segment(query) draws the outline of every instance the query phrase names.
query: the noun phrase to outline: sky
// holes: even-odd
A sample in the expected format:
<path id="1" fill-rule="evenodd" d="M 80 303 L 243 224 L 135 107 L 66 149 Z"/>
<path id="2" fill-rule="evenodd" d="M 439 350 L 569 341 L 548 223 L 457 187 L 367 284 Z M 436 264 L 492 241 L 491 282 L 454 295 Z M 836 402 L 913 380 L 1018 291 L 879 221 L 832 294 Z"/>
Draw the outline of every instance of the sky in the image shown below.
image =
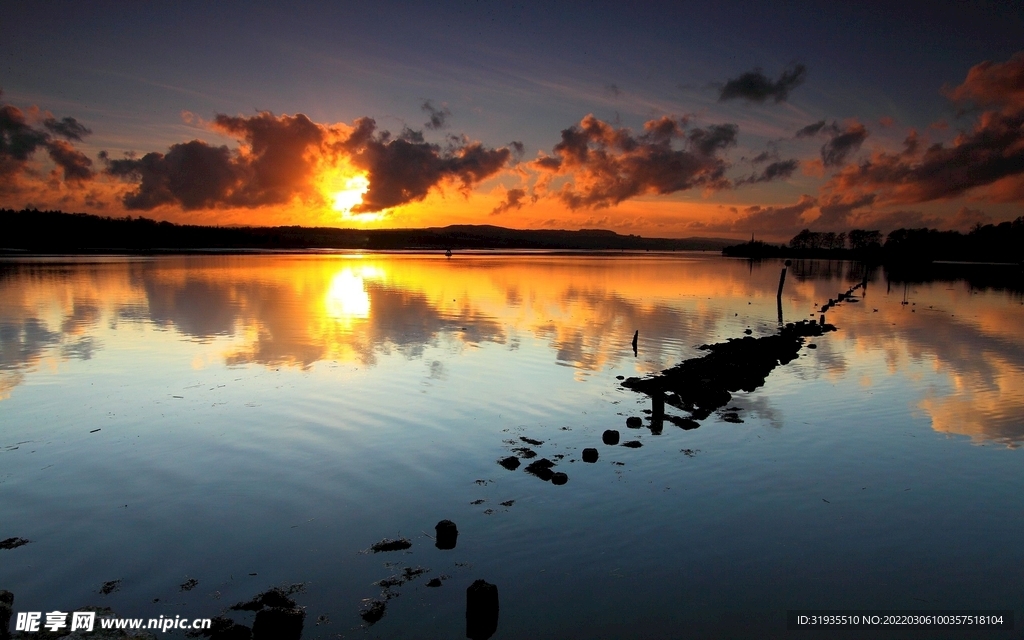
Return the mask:
<path id="1" fill-rule="evenodd" d="M 919 227 L 962 230 L 1024 216 L 1024 8 L 1016 2 L 786 3 L 699 2 L 583 3 L 381 2 L 231 3 L 36 2 L 7 6 L 0 29 L 0 206 L 152 218 L 192 224 L 329 226 L 373 228 L 487 224 L 518 228 L 600 228 L 646 236 L 750 238 L 783 242 L 805 228 L 817 231 Z"/>

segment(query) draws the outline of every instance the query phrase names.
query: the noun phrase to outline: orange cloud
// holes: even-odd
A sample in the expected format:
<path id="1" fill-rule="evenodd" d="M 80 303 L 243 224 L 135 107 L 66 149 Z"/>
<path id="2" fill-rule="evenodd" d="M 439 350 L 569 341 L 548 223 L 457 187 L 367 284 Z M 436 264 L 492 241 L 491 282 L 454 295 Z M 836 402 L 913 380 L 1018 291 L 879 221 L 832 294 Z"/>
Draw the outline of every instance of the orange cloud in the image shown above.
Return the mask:
<path id="1" fill-rule="evenodd" d="M 74 147 L 70 141 L 79 141 L 91 131 L 75 119 L 68 117 L 58 120 L 47 113 L 40 128 L 30 123 L 30 118 L 37 119 L 43 115 L 35 108 L 31 108 L 28 115 L 16 107 L 0 103 L 0 195 L 20 194 L 31 188 L 31 180 L 24 179 L 35 177 L 30 162 L 37 150 L 46 150 L 56 167 L 63 172 L 63 181 L 80 183 L 91 179 L 94 174 L 91 168 L 92 161 Z M 60 171 L 54 173 L 55 180 L 60 180 Z"/>
<path id="2" fill-rule="evenodd" d="M 989 108 L 978 114 L 972 131 L 960 133 L 950 146 L 935 144 L 920 152 L 915 131 L 908 137 L 905 150 L 899 153 L 879 152 L 866 162 L 845 167 L 830 180 L 824 190 L 845 193 L 875 193 L 881 203 L 918 203 L 957 197 L 979 188 L 999 184 L 996 191 L 1004 201 L 1024 201 L 1024 189 L 1021 181 L 1024 176 L 1024 53 L 1018 53 L 1005 63 L 984 62 L 971 69 L 964 83 L 945 93 L 964 108 Z"/>
<path id="3" fill-rule="evenodd" d="M 555 175 L 569 178 L 555 194 L 570 209 L 608 207 L 645 194 L 669 194 L 699 187 L 709 191 L 730 187 L 730 182 L 723 176 L 729 165 L 717 154 L 728 147 L 735 145 L 738 128 L 734 123 L 687 130 L 687 119 L 665 116 L 645 123 L 643 133 L 635 134 L 628 128 L 617 128 L 588 114 L 580 123 L 562 131 L 560 142 L 554 146 L 552 155 L 543 155 L 529 165 L 535 170 L 548 174 L 541 184 L 546 186 Z M 685 148 L 673 148 L 674 141 L 680 141 Z"/>
<path id="4" fill-rule="evenodd" d="M 328 205 L 328 196 L 319 188 L 318 175 L 341 164 L 363 171 L 367 183 L 361 193 L 361 201 L 349 207 L 356 213 L 373 213 L 424 199 L 432 188 L 451 181 L 468 190 L 499 171 L 513 155 L 509 148 L 489 149 L 480 144 L 449 135 L 446 147 L 424 141 L 422 133 L 405 128 L 398 137 L 377 129 L 374 119 L 358 118 L 351 127 L 343 124 L 327 125 L 315 123 L 302 114 L 276 116 L 268 111 L 249 117 L 217 115 L 210 126 L 214 130 L 237 138 L 241 142 L 237 151 L 198 140 L 172 145 L 167 153 L 151 152 L 142 157 L 108 160 L 107 173 L 135 184 L 135 189 L 124 196 L 123 204 L 129 209 L 149 210 L 164 205 L 176 205 L 186 210 L 232 207 L 252 208 L 298 201 L 320 207 Z"/>

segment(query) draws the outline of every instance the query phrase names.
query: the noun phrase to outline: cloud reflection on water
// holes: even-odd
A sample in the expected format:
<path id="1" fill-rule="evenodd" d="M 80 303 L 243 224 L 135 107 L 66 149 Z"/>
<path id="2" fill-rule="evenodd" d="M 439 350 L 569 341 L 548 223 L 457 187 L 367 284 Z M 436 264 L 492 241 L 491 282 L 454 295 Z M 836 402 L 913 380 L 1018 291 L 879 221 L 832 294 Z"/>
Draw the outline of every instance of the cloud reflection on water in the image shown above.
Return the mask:
<path id="1" fill-rule="evenodd" d="M 639 374 L 657 371 L 699 354 L 696 345 L 741 335 L 744 326 L 772 331 L 778 265 L 714 259 L 457 256 L 454 261 L 432 256 L 362 256 L 226 256 L 91 260 L 59 264 L 37 261 L 7 262 L 0 272 L 0 401 L 36 372 L 58 370 L 67 360 L 88 360 L 119 339 L 116 331 L 141 326 L 169 332 L 171 336 L 213 346 L 224 365 L 309 368 L 317 362 L 331 360 L 373 366 L 385 357 L 423 358 L 426 348 L 441 346 L 454 353 L 492 343 L 513 350 L 530 339 L 547 346 L 555 363 L 575 368 L 578 378 L 627 363 Z M 903 284 L 888 291 L 882 270 L 872 271 L 866 297 L 829 315 L 842 331 L 819 342 L 814 368 L 799 371 L 799 375 L 845 377 L 855 363 L 882 356 L 885 371 L 861 378 L 869 386 L 924 364 L 945 382 L 925 387 L 916 407 L 930 416 L 934 430 L 1014 447 L 1024 440 L 1024 344 L 1018 330 L 1024 321 L 1018 293 L 972 289 L 961 283 L 937 282 L 906 285 L 910 304 L 902 306 Z M 786 288 L 786 313 L 799 317 L 864 275 L 856 265 L 798 260 Z M 430 378 L 445 376 L 445 362 L 426 362 Z M 640 328 L 640 357 L 634 360 L 628 340 Z"/>

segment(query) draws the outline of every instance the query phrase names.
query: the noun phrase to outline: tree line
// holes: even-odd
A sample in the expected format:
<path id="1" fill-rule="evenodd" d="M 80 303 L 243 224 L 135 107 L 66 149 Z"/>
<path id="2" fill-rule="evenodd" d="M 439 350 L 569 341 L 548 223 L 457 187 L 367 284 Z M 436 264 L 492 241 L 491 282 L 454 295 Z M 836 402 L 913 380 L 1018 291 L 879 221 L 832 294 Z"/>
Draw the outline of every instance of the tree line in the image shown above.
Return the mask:
<path id="1" fill-rule="evenodd" d="M 336 249 L 381 250 L 422 249 L 426 250 L 467 249 L 623 250 L 642 251 L 719 250 L 729 242 L 723 240 L 694 238 L 682 239 L 647 238 L 636 235 L 621 235 L 607 230 L 517 230 L 488 225 L 467 225 L 414 229 L 349 229 L 329 227 L 280 226 L 272 227 L 257 226 L 227 227 L 177 224 L 140 217 L 102 217 L 90 214 L 49 211 L 0 209 L 0 250 L 35 253 L 153 252 Z"/>
<path id="2" fill-rule="evenodd" d="M 777 257 L 844 258 L 889 263 L 908 262 L 959 261 L 1024 263 L 1024 215 L 1012 221 L 984 225 L 978 224 L 970 231 L 965 233 L 924 228 L 894 230 L 884 237 L 880 230 L 855 229 L 848 232 L 822 232 L 805 229 L 796 234 L 787 244 L 777 245 L 754 240 L 722 249 L 725 255 L 748 257 Z"/>

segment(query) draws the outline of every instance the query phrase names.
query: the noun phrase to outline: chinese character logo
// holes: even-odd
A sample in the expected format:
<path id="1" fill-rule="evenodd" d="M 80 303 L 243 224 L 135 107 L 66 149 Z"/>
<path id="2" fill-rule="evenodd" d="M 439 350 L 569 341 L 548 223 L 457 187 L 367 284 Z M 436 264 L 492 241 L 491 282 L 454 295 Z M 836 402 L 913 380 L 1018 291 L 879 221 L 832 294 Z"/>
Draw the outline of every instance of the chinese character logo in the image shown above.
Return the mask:
<path id="1" fill-rule="evenodd" d="M 82 630 L 91 632 L 93 631 L 96 614 L 95 612 L 83 612 L 77 611 L 72 613 L 72 618 L 70 631 Z"/>
<path id="2" fill-rule="evenodd" d="M 16 631 L 25 631 L 34 632 L 39 631 L 40 621 L 42 616 L 41 612 L 18 612 L 16 620 Z"/>

